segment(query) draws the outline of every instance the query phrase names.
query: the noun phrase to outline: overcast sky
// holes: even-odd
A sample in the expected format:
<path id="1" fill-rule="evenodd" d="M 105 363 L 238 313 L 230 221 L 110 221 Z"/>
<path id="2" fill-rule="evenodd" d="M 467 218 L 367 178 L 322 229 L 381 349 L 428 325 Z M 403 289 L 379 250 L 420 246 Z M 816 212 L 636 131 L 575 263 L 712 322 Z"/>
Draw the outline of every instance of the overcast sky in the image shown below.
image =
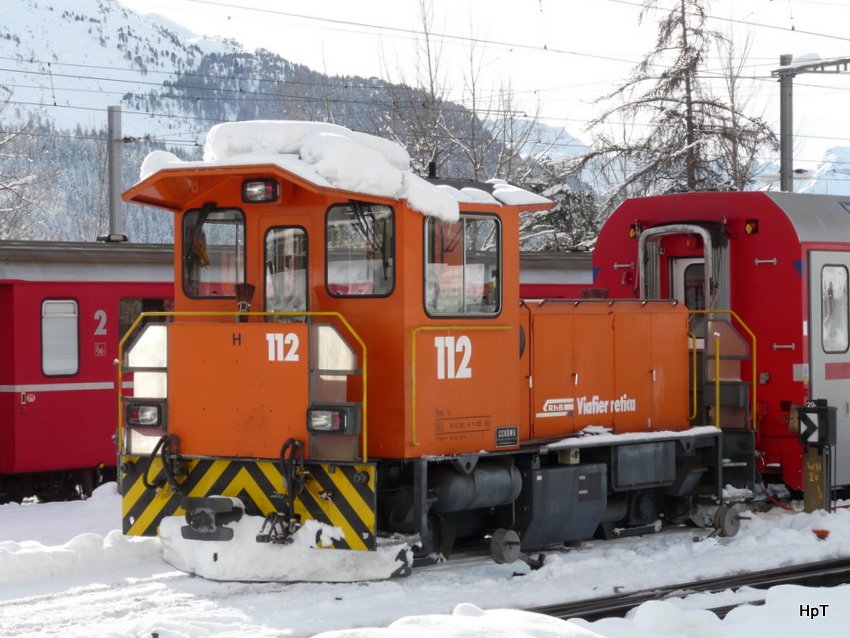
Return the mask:
<path id="1" fill-rule="evenodd" d="M 482 78 L 478 86 L 491 91 L 509 82 L 524 111 L 533 114 L 539 108 L 540 118 L 587 141 L 586 123 L 601 108 L 592 101 L 620 84 L 653 43 L 658 12 L 648 12 L 640 25 L 640 0 L 432 0 L 433 32 L 441 53 L 446 86 L 460 99 L 472 49 Z M 262 47 L 322 72 L 414 80 L 417 43 L 422 28 L 418 0 L 287 0 L 119 0 L 140 13 L 158 13 L 200 34 L 234 37 L 249 50 Z M 751 96 L 750 113 L 764 114 L 779 133 L 779 83 L 769 75 L 779 64 L 779 55 L 789 53 L 798 57 L 815 54 L 823 58 L 850 57 L 850 0 L 716 0 L 709 4 L 710 27 L 731 34 L 741 47 L 749 37 L 751 45 L 746 72 L 753 77 L 747 89 Z M 795 166 L 809 167 L 834 145 L 850 145 L 850 73 L 798 75 L 794 84 Z M 721 70 L 720 58 L 711 59 L 711 70 Z M 660 6 L 669 6 L 676 0 L 657 0 Z"/>

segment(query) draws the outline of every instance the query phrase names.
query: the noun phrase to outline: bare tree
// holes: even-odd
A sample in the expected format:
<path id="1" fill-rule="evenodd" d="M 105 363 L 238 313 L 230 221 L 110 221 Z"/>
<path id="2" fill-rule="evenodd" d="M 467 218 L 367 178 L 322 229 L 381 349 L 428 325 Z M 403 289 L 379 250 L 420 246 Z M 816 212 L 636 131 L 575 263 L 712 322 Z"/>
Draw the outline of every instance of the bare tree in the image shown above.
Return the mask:
<path id="1" fill-rule="evenodd" d="M 444 174 L 443 168 L 451 159 L 454 153 L 452 145 L 444 136 L 445 127 L 443 121 L 450 104 L 447 98 L 447 86 L 442 63 L 442 50 L 433 34 L 433 8 L 428 0 L 419 0 L 422 37 L 417 41 L 415 70 L 413 77 L 400 66 L 393 70 L 385 67 L 385 76 L 393 79 L 387 86 L 388 102 L 386 110 L 379 110 L 374 119 L 373 128 L 378 132 L 389 136 L 409 150 L 414 170 L 425 173 L 432 164 L 440 174 Z"/>
<path id="2" fill-rule="evenodd" d="M 377 132 L 391 136 L 409 149 L 415 170 L 424 172 L 432 162 L 440 176 L 481 180 L 495 177 L 525 184 L 539 171 L 540 162 L 545 159 L 558 140 L 556 135 L 541 143 L 537 138 L 538 117 L 536 111 L 531 115 L 518 106 L 510 82 L 504 82 L 495 88 L 488 86 L 484 77 L 484 52 L 478 44 L 481 40 L 474 35 L 474 26 L 470 26 L 469 46 L 463 60 L 462 71 L 453 81 L 463 83 L 461 93 L 449 91 L 443 51 L 433 26 L 434 20 L 431 0 L 419 0 L 422 33 L 417 43 L 415 73 L 411 75 L 400 70 L 393 74 L 386 71 L 388 77 L 395 77 L 395 81 L 388 86 L 389 98 L 386 111 L 379 112 L 372 128 Z"/>
<path id="3" fill-rule="evenodd" d="M 724 124 L 727 128 L 716 138 L 719 149 L 717 159 L 724 167 L 724 172 L 729 176 L 729 188 L 736 190 L 743 190 L 755 180 L 760 165 L 756 157 L 766 148 L 776 150 L 779 144 L 775 134 L 762 116 L 745 115 L 752 111 L 752 90 L 748 91 L 745 82 L 746 63 L 752 43 L 748 36 L 739 49 L 731 37 L 719 41 L 722 70 L 727 102 L 729 109 Z"/>

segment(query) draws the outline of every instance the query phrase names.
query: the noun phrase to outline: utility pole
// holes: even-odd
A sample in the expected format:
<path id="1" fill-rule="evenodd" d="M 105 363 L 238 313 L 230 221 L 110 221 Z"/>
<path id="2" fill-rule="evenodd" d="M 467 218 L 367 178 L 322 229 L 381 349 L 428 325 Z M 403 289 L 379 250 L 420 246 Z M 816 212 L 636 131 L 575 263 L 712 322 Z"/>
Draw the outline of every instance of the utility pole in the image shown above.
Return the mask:
<path id="1" fill-rule="evenodd" d="M 98 237 L 98 241 L 111 242 L 118 242 L 127 241 L 127 237 L 124 233 L 123 204 L 121 197 L 122 185 L 121 181 L 122 171 L 122 148 L 123 142 L 121 126 L 121 106 L 108 106 L 108 145 L 107 149 L 108 175 L 109 228 L 108 234 Z"/>
<path id="2" fill-rule="evenodd" d="M 802 60 L 794 63 L 792 54 L 782 54 L 780 58 L 780 67 L 771 72 L 773 77 L 778 77 L 780 82 L 780 191 L 793 192 L 793 121 L 792 117 L 793 99 L 793 78 L 797 75 L 803 73 L 836 73 L 847 72 L 850 61 L 850 57 L 818 60 Z"/>

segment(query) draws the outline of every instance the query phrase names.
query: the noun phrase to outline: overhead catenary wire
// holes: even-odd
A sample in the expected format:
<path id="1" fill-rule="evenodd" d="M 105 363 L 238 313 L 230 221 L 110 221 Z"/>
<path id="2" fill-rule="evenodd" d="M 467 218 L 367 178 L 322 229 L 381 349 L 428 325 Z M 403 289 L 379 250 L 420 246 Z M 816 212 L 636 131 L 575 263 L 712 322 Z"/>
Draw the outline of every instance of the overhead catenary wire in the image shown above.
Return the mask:
<path id="1" fill-rule="evenodd" d="M 166 136 L 147 135 L 141 138 L 127 138 L 127 143 L 144 142 L 153 145 L 160 145 L 174 147 L 197 148 L 204 146 L 201 140 L 186 140 L 172 137 L 178 135 L 184 135 L 195 136 L 195 132 L 187 131 L 185 132 L 173 132 Z M 18 134 L 24 137 L 41 137 L 67 139 L 82 141 L 105 142 L 105 137 L 90 136 L 65 133 L 21 132 Z M 556 148 L 580 148 L 584 145 L 569 143 L 549 142 L 541 140 L 529 140 L 527 144 L 537 144 L 549 146 Z M 847 178 L 829 177 L 822 173 L 817 176 L 818 181 L 831 182 L 845 182 L 850 180 L 850 170 L 848 170 Z M 850 161 L 834 161 L 830 163 L 837 166 L 850 166 Z M 775 158 L 759 156 L 754 158 L 760 161 L 767 162 L 775 161 Z M 822 162 L 822 160 L 798 158 L 798 161 L 813 163 Z M 444 135 L 438 135 L 437 138 L 443 141 L 450 141 L 454 139 Z M 849 140 L 850 138 L 838 138 Z"/>
<path id="2" fill-rule="evenodd" d="M 375 34 L 396 33 L 404 35 L 412 40 L 422 37 L 421 30 L 310 15 L 292 12 L 210 0 L 184 0 L 196 4 L 266 14 L 317 22 L 327 25 L 348 26 L 375 32 Z M 632 64 L 636 64 L 638 60 L 603 55 L 548 46 L 546 43 L 538 45 L 431 31 L 429 37 L 455 42 L 477 45 L 484 45 L 512 49 L 523 49 L 545 54 L 569 55 Z M 748 20 L 728 18 L 707 14 L 707 19 L 734 23 L 759 28 L 776 30 L 798 35 L 807 35 L 850 42 L 850 37 L 812 31 L 806 31 Z M 639 0 L 605 0 L 612 3 L 636 7 L 644 6 Z M 65 63 L 54 61 L 53 65 L 68 64 L 85 68 L 103 68 L 114 71 L 114 67 L 103 67 L 74 63 Z M 217 77 L 211 75 L 194 72 L 189 72 L 185 75 L 199 77 Z M 148 73 L 172 73 L 150 69 Z M 239 79 L 234 76 L 229 79 Z"/>
<path id="3" fill-rule="evenodd" d="M 706 14 L 706 18 L 715 21 L 748 26 L 762 29 L 779 31 L 801 35 L 808 35 L 828 39 L 850 42 L 850 37 L 780 26 L 747 20 L 731 18 L 727 18 L 710 14 Z M 636 0 L 604 0 L 610 3 L 640 7 L 644 7 L 643 3 Z M 670 9 L 660 8 L 652 8 L 658 11 L 667 11 Z"/>
<path id="4" fill-rule="evenodd" d="M 219 118 L 203 117 L 191 115 L 145 111 L 124 110 L 123 114 L 128 117 L 137 116 L 148 118 L 152 117 L 209 123 L 217 123 L 221 121 Z M 34 102 L 14 101 L 10 103 L 26 106 L 57 108 L 63 108 L 88 111 L 102 113 L 102 108 L 58 104 L 55 107 Z M 541 140 L 528 140 L 529 144 L 540 143 L 556 148 L 581 148 L 582 145 L 571 142 L 545 142 Z M 200 141 L 159 141 L 165 139 L 154 135 L 148 135 L 149 140 L 165 144 L 192 146 L 200 146 Z M 807 139 L 831 139 L 837 141 L 850 141 L 850 138 L 831 136 L 823 136 L 799 134 L 795 134 L 794 139 L 802 140 Z M 555 121 L 561 124 L 572 122 L 588 124 L 590 120 L 575 118 L 548 118 L 539 118 L 544 121 Z M 815 163 L 823 160 L 798 158 L 798 161 Z M 436 136 L 445 141 L 449 141 L 450 137 L 442 136 Z M 649 126 L 648 124 L 630 123 L 636 126 Z M 68 138 L 83 139 L 78 136 L 69 135 Z M 773 158 L 756 158 L 770 162 Z M 42 135 L 39 133 L 22 133 L 26 135 Z M 623 122 L 610 122 L 614 125 L 621 124 Z M 51 135 L 61 137 L 60 133 Z M 186 132 L 186 136 L 194 133 Z M 842 165 L 846 162 L 836 162 Z M 171 131 L 168 135 L 175 135 Z"/>
<path id="5" fill-rule="evenodd" d="M 185 0 L 196 4 L 270 14 L 331 24 L 355 26 L 381 33 L 388 31 L 402 33 L 412 37 L 421 37 L 421 32 L 414 29 L 377 25 L 368 23 L 313 16 L 297 13 L 208 0 Z M 635 64 L 635 60 L 596 55 L 591 53 L 553 48 L 546 45 L 529 45 L 520 43 L 434 32 L 430 32 L 429 36 L 453 41 L 462 41 L 474 44 L 483 44 L 511 48 L 525 48 L 548 54 L 569 54 Z M 804 32 L 787 28 L 744 20 L 734 20 L 711 15 L 706 15 L 710 19 L 735 22 L 761 28 L 777 29 L 799 34 L 804 33 L 826 38 L 836 38 L 850 41 L 850 38 L 811 31 Z M 188 72 L 179 77 L 199 77 L 214 78 L 219 77 L 236 80 L 243 79 L 254 81 L 270 81 L 263 78 L 240 78 Z M 634 0 L 606 0 L 615 3 L 638 7 L 644 6 L 639 2 Z M 176 73 L 152 69 L 145 72 L 171 75 Z M 99 67 L 95 65 L 75 65 L 85 68 L 107 68 L 114 70 L 110 67 Z M 387 88 L 377 85 L 372 85 L 376 88 Z M 42 64 L 52 64 L 46 61 Z M 723 72 L 718 72 L 720 78 Z M 52 62 L 57 65 L 62 63 Z"/>
<path id="6" fill-rule="evenodd" d="M 363 103 L 363 100 L 340 99 L 328 96 L 288 96 L 262 91 L 240 88 L 232 89 L 216 87 L 190 86 L 179 86 L 180 89 L 202 92 L 209 91 L 216 93 L 215 97 L 199 95 L 195 96 L 168 95 L 155 97 L 177 100 L 193 100 L 197 102 L 204 100 L 222 100 L 222 93 L 230 93 L 240 96 L 266 96 L 277 102 L 281 99 L 311 101 L 326 103 L 352 104 Z M 62 74 L 54 73 L 51 65 L 97 69 L 101 68 L 115 70 L 110 67 L 63 62 L 31 61 L 26 62 L 48 65 L 48 72 L 13 70 L 13 72 L 48 75 L 52 83 L 53 76 L 75 79 L 87 79 L 96 81 L 133 83 L 139 85 L 162 86 L 162 83 L 140 80 L 124 79 L 92 75 Z M 360 22 L 354 22 L 267 9 L 261 9 L 221 2 L 213 2 L 209 0 L 188 0 L 197 4 L 262 11 L 292 17 L 334 23 L 362 28 L 371 28 L 383 33 L 388 27 Z M 434 32 L 433 37 L 444 37 L 452 40 L 497 46 L 522 47 L 537 50 L 543 53 L 578 54 L 593 57 L 593 54 L 521 44 L 511 42 L 438 33 Z M 184 79 L 191 77 L 225 79 L 247 83 L 278 82 L 271 79 L 195 73 L 190 72 L 162 71 L 147 69 L 146 74 L 157 73 Z M 195 116 L 184 116 L 168 113 L 138 112 L 137 115 L 181 119 L 189 121 L 218 121 L 213 118 L 203 118 Z M 374 89 L 384 89 L 388 87 L 379 83 L 361 82 L 350 82 L 347 86 Z M 799 139 L 830 139 L 841 140 L 846 138 L 804 135 L 800 134 L 794 136 Z M 412 37 L 421 37 L 420 31 L 412 29 L 397 29 L 391 29 Z M 827 87 L 820 85 L 801 83 L 797 85 L 830 90 L 850 90 L 843 87 Z M 546 121 L 577 122 L 588 122 L 577 118 L 539 118 Z M 87 108 L 68 103 L 55 105 L 55 107 L 85 110 Z M 299 85 L 317 85 L 311 82 L 286 80 L 282 84 Z M 146 98 L 146 94 L 122 92 L 122 96 L 133 98 Z M 625 0 L 608 0 L 626 5 L 643 6 L 638 2 L 629 2 Z M 15 100 L 13 103 L 49 107 L 49 105 Z M 773 78 L 753 76 L 747 79 L 776 82 Z M 772 28 L 778 27 L 745 21 L 738 21 L 759 27 L 766 26 Z M 712 72 L 708 71 L 705 79 L 722 79 L 721 73 L 717 71 L 717 78 L 711 77 Z M 559 89 L 536 89 L 533 93 L 543 93 Z M 59 89 L 65 91 L 76 90 L 80 91 L 97 92 L 93 89 Z M 335 87 L 334 82 L 320 83 L 320 86 Z M 616 61 L 625 62 L 634 62 L 618 58 L 610 58 Z M 114 94 L 118 91 L 102 91 L 103 94 Z M 139 69 L 128 69 L 132 73 L 140 73 Z M 828 34 L 814 34 L 826 37 L 832 37 Z M 133 115 L 133 111 L 127 111 L 127 115 Z M 609 56 L 596 56 L 605 59 Z M 184 142 L 189 145 L 197 142 Z M 23 60 L 15 59 L 19 64 Z M 572 143 L 563 146 L 574 146 Z M 717 16 L 707 16 L 712 19 Z"/>

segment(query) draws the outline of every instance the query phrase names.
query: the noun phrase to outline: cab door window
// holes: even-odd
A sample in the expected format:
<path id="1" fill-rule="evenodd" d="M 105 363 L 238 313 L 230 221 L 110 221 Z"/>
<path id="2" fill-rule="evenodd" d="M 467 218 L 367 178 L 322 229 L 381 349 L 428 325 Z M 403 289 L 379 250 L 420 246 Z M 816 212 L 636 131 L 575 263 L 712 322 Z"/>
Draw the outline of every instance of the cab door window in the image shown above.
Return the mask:
<path id="1" fill-rule="evenodd" d="M 265 245 L 265 310 L 271 312 L 305 312 L 307 308 L 307 235 L 303 229 L 295 227 L 273 227 L 266 232 Z"/>
<path id="2" fill-rule="evenodd" d="M 450 223 L 433 218 L 426 219 L 425 244 L 425 304 L 427 313 L 432 316 L 453 315 L 497 315 L 501 309 L 501 232 L 498 218 L 484 215 L 462 215 L 458 222 Z"/>
<path id="3" fill-rule="evenodd" d="M 183 218 L 183 288 L 188 296 L 196 298 L 236 297 L 236 285 L 245 281 L 245 242 L 244 217 L 240 210 L 232 209 L 204 209 L 188 211 Z"/>

